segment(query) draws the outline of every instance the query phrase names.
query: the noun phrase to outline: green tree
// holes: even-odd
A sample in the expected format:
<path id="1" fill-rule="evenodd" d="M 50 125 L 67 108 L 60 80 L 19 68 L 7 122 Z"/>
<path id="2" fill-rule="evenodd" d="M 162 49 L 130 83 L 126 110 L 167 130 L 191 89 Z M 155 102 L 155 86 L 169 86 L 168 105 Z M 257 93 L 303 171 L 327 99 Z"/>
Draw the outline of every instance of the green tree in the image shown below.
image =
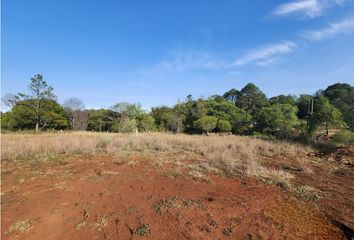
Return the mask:
<path id="1" fill-rule="evenodd" d="M 313 96 L 305 94 L 303 94 L 297 99 L 296 104 L 298 108 L 298 113 L 297 115 L 299 119 L 308 119 L 309 116 L 311 112 L 311 101 L 313 100 Z"/>
<path id="2" fill-rule="evenodd" d="M 332 105 L 326 97 L 322 96 L 321 96 L 316 99 L 315 104 L 315 109 L 314 113 L 310 116 L 309 127 L 309 131 L 310 133 L 314 133 L 321 125 L 324 125 L 326 132 L 327 136 L 329 132 L 329 128 L 333 127 L 338 128 L 343 126 L 343 122 L 342 120 L 341 113 L 336 107 Z"/>
<path id="3" fill-rule="evenodd" d="M 147 132 L 152 130 L 155 129 L 155 120 L 150 114 L 144 113 L 142 114 L 140 114 L 137 118 L 137 122 L 138 130 L 143 132 Z"/>
<path id="4" fill-rule="evenodd" d="M 235 106 L 235 104 L 230 101 L 224 101 L 226 100 L 220 101 L 218 102 L 212 99 L 213 100 L 207 100 L 205 106 L 207 110 L 207 115 L 217 117 L 218 119 L 228 121 L 232 126 L 232 130 L 234 133 L 243 134 L 249 131 L 251 121 L 251 117 L 246 111 Z"/>
<path id="5" fill-rule="evenodd" d="M 240 91 L 237 90 L 233 88 L 233 89 L 230 90 L 223 95 L 224 99 L 230 101 L 234 103 L 236 102 L 238 95 L 239 97 Z"/>
<path id="6" fill-rule="evenodd" d="M 120 114 L 123 118 L 127 116 L 130 118 L 136 118 L 136 117 L 144 112 L 142 109 L 141 104 L 137 103 L 136 103 L 121 102 L 117 103 L 111 107 L 111 110 Z"/>
<path id="7" fill-rule="evenodd" d="M 267 99 L 265 94 L 255 85 L 253 83 L 249 83 L 241 90 L 237 98 L 236 102 L 236 106 L 243 109 L 254 117 L 256 117 L 263 107 L 265 107 L 269 105 L 268 99 Z"/>
<path id="8" fill-rule="evenodd" d="M 30 107 L 36 105 L 37 101 L 36 99 L 31 99 L 27 100 L 18 101 L 11 111 L 11 120 L 13 128 L 20 129 L 31 129 L 36 128 L 37 124 L 37 116 L 40 115 L 41 128 L 47 128 L 62 129 L 67 127 L 68 123 L 65 113 L 64 109 L 55 101 L 46 99 L 41 101 L 40 113 L 38 113 L 36 108 Z"/>
<path id="9" fill-rule="evenodd" d="M 37 132 L 41 126 L 41 129 L 47 125 L 45 125 L 46 121 L 42 121 L 44 116 L 42 114 L 45 112 L 47 116 L 48 112 L 49 111 L 43 111 L 43 102 L 47 100 L 56 100 L 56 97 L 53 92 L 54 90 L 51 86 L 50 87 L 44 79 L 43 81 L 43 76 L 39 74 L 38 74 L 31 78 L 31 82 L 29 86 L 30 95 L 27 96 L 28 99 L 33 99 L 33 105 L 29 105 L 30 108 L 33 108 L 36 114 L 36 123 L 35 128 Z"/>
<path id="10" fill-rule="evenodd" d="M 166 106 L 160 106 L 162 107 L 158 107 L 152 108 L 151 114 L 154 119 L 155 119 L 155 123 L 158 128 L 159 131 L 164 131 L 168 130 L 167 122 L 168 122 L 171 117 L 171 116 L 173 113 L 173 109 Z"/>
<path id="11" fill-rule="evenodd" d="M 218 132 L 231 132 L 232 128 L 232 126 L 230 122 L 226 120 L 218 120 L 216 128 Z"/>
<path id="12" fill-rule="evenodd" d="M 31 82 L 28 86 L 29 94 L 19 93 L 16 95 L 7 95 L 4 102 L 13 107 L 18 106 L 18 103 L 21 103 L 22 107 L 21 108 L 21 112 L 24 113 L 24 107 L 27 107 L 26 111 L 30 112 L 35 114 L 35 119 L 32 120 L 35 121 L 35 127 L 36 131 L 47 127 L 48 122 L 49 124 L 48 119 L 55 119 L 59 116 L 54 117 L 55 113 L 49 114 L 50 110 L 46 109 L 46 103 L 48 104 L 50 100 L 52 101 L 56 101 L 56 97 L 53 92 L 55 90 L 50 86 L 47 83 L 43 78 L 43 75 L 38 74 L 31 78 Z"/>
<path id="13" fill-rule="evenodd" d="M 209 132 L 213 131 L 216 127 L 218 119 L 216 117 L 212 116 L 202 116 L 202 117 L 195 121 L 194 123 L 196 128 L 201 131 L 206 133 L 209 134 Z"/>
<path id="14" fill-rule="evenodd" d="M 297 111 L 297 107 L 293 105 L 289 104 L 274 104 L 270 106 L 263 109 L 262 110 L 258 118 L 258 122 L 257 129 L 265 133 L 282 138 L 290 138 L 294 129 L 298 124 Z"/>
<path id="15" fill-rule="evenodd" d="M 344 120 L 348 125 L 351 130 L 354 131 L 354 87 L 348 84 L 338 83 L 335 84 L 330 86 L 323 92 L 324 96 L 328 98 L 330 103 L 340 110 L 342 114 Z"/>
<path id="16" fill-rule="evenodd" d="M 104 109 L 100 109 L 96 110 L 88 110 L 88 124 L 87 129 L 93 131 L 97 131 L 101 132 L 104 131 L 108 131 L 108 132 L 112 131 L 113 126 L 115 123 L 116 120 L 117 122 L 118 117 L 117 113 L 113 112 L 112 110 Z M 120 127 L 116 128 L 119 129 L 119 128 Z"/>
<path id="17" fill-rule="evenodd" d="M 293 96 L 289 95 L 285 96 L 287 95 L 279 95 L 274 97 L 273 97 L 269 99 L 270 104 L 285 104 L 296 105 L 296 98 Z"/>
<path id="18" fill-rule="evenodd" d="M 135 119 L 124 118 L 120 126 L 119 132 L 126 133 L 131 133 L 135 132 L 135 131 L 137 128 L 137 124 Z"/>
<path id="19" fill-rule="evenodd" d="M 201 99 L 190 101 L 189 100 L 186 104 L 186 111 L 184 124 L 186 132 L 195 132 L 196 129 L 195 126 L 194 122 L 207 114 L 206 102 L 205 100 L 200 98 Z"/>

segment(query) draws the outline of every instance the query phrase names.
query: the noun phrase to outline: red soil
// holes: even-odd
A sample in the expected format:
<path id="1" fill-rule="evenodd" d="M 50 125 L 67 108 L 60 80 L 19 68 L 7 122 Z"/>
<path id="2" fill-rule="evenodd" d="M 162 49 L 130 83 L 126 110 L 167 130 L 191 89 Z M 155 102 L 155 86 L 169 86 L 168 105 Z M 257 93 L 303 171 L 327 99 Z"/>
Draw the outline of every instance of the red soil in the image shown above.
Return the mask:
<path id="1" fill-rule="evenodd" d="M 98 156 L 48 163 L 35 163 L 31 165 L 20 162 L 3 163 L 2 190 L 2 239 L 137 239 L 141 238 L 150 239 L 344 239 L 341 231 L 329 223 L 327 219 L 304 202 L 300 202 L 282 192 L 274 186 L 264 184 L 254 179 L 239 179 L 225 178 L 213 175 L 207 177 L 212 181 L 200 181 L 190 177 L 165 174 L 171 168 L 167 165 L 156 165 L 152 157 L 135 156 L 126 157 L 125 163 L 118 162 L 109 156 Z M 27 229 L 14 229 L 14 224 L 19 221 L 27 221 Z"/>

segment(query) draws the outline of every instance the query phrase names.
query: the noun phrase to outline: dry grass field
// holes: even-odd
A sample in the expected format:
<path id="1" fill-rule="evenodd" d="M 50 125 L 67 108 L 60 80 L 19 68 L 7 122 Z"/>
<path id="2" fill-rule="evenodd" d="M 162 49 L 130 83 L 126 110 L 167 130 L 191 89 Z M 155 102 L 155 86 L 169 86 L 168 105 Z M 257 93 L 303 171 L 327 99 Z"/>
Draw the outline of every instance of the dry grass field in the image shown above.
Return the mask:
<path id="1" fill-rule="evenodd" d="M 351 238 L 354 225 L 354 209 L 353 168 L 336 161 L 334 156 L 319 156 L 314 149 L 299 144 L 265 140 L 241 136 L 209 136 L 157 133 L 130 135 L 106 133 L 70 132 L 64 133 L 23 134 L 16 133 L 3 134 L 1 139 L 2 177 L 2 239 L 130 239 L 144 237 L 151 239 L 336 239 Z"/>

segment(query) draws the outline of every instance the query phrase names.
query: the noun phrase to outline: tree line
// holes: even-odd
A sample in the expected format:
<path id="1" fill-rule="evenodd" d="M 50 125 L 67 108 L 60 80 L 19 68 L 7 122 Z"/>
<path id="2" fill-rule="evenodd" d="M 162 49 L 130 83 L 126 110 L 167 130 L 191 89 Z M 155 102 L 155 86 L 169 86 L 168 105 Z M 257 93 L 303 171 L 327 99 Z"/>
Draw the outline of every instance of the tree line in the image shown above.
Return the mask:
<path id="1" fill-rule="evenodd" d="M 250 83 L 240 90 L 232 89 L 221 95 L 214 95 L 207 98 L 201 98 L 195 99 L 189 94 L 184 101 L 176 103 L 173 107 L 163 106 L 153 107 L 150 112 L 143 110 L 140 104 L 134 103 L 120 102 L 107 109 L 86 109 L 84 104 L 79 98 L 71 98 L 59 105 L 53 88 L 44 80 L 42 75 L 37 74 L 32 78 L 28 88 L 28 93 L 8 94 L 1 100 L 12 109 L 1 114 L 1 129 L 13 131 L 33 129 L 37 131 L 53 129 L 65 129 L 87 131 L 112 132 L 120 132 L 125 133 L 138 131 L 142 132 L 155 131 L 166 131 L 178 133 L 227 133 L 248 135 L 263 134 L 281 139 L 300 138 L 306 136 L 312 136 L 321 129 L 328 134 L 330 129 L 348 129 L 354 132 L 354 87 L 345 83 L 338 83 L 318 91 L 314 95 L 302 94 L 298 97 L 290 95 L 280 95 L 268 99 L 264 93 L 255 85 Z"/>

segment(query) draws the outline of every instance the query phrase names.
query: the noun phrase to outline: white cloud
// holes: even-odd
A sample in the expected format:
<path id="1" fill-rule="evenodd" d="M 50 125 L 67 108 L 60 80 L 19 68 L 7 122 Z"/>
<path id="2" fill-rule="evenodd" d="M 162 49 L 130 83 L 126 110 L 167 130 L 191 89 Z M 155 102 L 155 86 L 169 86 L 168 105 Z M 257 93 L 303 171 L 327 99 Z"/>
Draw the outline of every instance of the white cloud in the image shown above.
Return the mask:
<path id="1" fill-rule="evenodd" d="M 243 56 L 235 61 L 233 65 L 239 66 L 254 62 L 258 65 L 263 66 L 268 65 L 272 63 L 278 58 L 283 55 L 289 54 L 290 53 L 294 51 L 296 47 L 295 43 L 290 41 L 286 41 L 277 44 L 269 45 L 259 49 L 253 50 Z"/>
<path id="2" fill-rule="evenodd" d="M 322 40 L 328 38 L 334 37 L 336 35 L 346 33 L 353 31 L 354 31 L 354 17 L 351 17 L 335 23 L 331 23 L 328 27 L 320 30 L 308 31 L 303 34 L 304 37 L 309 40 Z"/>
<path id="3" fill-rule="evenodd" d="M 184 70 L 194 68 L 198 68 L 213 69 L 218 67 L 219 63 L 209 54 L 205 52 L 185 51 L 177 50 L 179 51 L 175 51 L 173 55 L 174 55 L 172 59 L 167 60 L 160 63 L 158 65 L 161 69 L 168 70 Z"/>
<path id="4" fill-rule="evenodd" d="M 342 5 L 346 0 L 298 0 L 296 1 L 290 2 L 279 5 L 273 12 L 273 15 L 283 16 L 284 15 L 297 14 L 305 17 L 309 17 L 312 18 L 322 16 L 325 11 L 325 10 L 338 5 Z"/>
<path id="5" fill-rule="evenodd" d="M 155 64 L 152 68 L 148 70 L 143 70 L 139 72 L 147 74 L 152 73 L 158 73 L 158 74 L 166 72 L 182 72 L 195 69 L 215 70 L 226 67 L 227 65 L 219 59 L 213 55 L 205 51 L 201 50 L 183 50 L 177 49 L 179 50 L 173 50 L 169 52 L 168 57 L 161 61 Z"/>

